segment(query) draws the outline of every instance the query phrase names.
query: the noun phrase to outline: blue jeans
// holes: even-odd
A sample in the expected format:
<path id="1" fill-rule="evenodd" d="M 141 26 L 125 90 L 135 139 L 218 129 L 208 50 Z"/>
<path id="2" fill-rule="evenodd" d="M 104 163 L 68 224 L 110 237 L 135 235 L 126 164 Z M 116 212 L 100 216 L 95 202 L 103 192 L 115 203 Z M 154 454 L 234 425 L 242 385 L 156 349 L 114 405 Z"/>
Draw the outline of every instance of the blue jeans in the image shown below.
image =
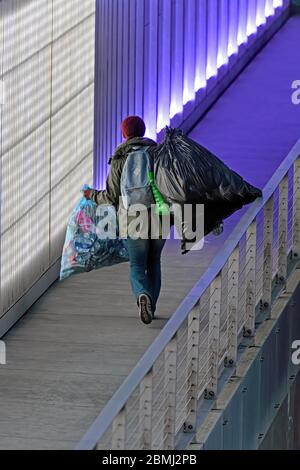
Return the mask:
<path id="1" fill-rule="evenodd" d="M 139 295 L 143 293 L 148 295 L 152 302 L 152 310 L 155 311 L 158 298 L 160 293 L 161 285 L 161 254 L 165 244 L 166 240 L 162 239 L 155 240 L 153 239 L 139 239 L 135 240 L 128 238 L 126 242 L 129 254 L 130 264 L 130 278 L 132 290 L 136 298 L 138 299 Z"/>

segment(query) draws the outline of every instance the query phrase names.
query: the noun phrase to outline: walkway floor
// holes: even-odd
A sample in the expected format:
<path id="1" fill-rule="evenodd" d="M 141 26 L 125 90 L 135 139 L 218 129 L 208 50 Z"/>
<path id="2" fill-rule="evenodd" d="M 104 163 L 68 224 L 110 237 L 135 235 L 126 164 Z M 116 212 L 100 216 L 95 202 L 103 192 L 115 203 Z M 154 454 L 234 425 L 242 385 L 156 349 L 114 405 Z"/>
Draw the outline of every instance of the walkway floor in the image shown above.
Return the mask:
<path id="1" fill-rule="evenodd" d="M 135 306 L 129 290 L 127 264 L 84 275 L 53 285 L 6 336 L 8 365 L 0 369 L 0 449 L 72 449 L 83 435 L 93 420 L 142 355 L 208 265 L 240 216 L 240 212 L 227 221 L 225 232 L 220 238 L 209 237 L 204 250 L 181 257 L 178 245 L 173 242 L 168 243 L 163 258 L 164 283 L 159 306 L 159 318 L 149 327 L 142 325 L 138 320 Z M 208 147 L 251 182 L 262 187 L 300 136 L 300 107 L 291 104 L 291 83 L 300 78 L 300 17 L 293 17 L 246 69 L 193 131 L 190 136 Z"/>

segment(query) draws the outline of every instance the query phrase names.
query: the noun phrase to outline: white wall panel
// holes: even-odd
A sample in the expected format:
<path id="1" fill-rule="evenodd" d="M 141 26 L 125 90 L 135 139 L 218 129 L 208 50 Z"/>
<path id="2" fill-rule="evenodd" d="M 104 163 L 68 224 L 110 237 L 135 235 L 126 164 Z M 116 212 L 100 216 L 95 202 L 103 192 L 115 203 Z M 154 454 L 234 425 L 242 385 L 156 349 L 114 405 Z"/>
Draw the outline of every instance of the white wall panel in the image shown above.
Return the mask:
<path id="1" fill-rule="evenodd" d="M 29 60 L 21 63 L 19 67 L 15 67 L 11 71 L 4 75 L 4 79 L 6 92 L 6 102 L 3 108 L 3 152 L 5 153 L 12 147 L 43 123 L 49 118 L 51 101 L 51 48 L 50 46 L 37 53 Z"/>
<path id="2" fill-rule="evenodd" d="M 20 219 L 33 207 L 37 204 L 40 199 L 49 193 L 50 175 L 50 119 L 18 144 L 2 156 L 2 185 L 3 189 L 1 197 L 1 234 Z"/>
<path id="3" fill-rule="evenodd" d="M 93 155 L 91 152 L 79 165 L 73 169 L 71 173 L 56 186 L 51 190 L 51 206 L 50 219 L 51 223 L 50 230 L 51 235 L 50 256 L 51 264 L 60 258 L 65 237 L 66 222 L 69 218 L 74 206 L 80 197 L 80 190 L 83 184 L 83 183 L 92 184 L 93 159 Z"/>
<path id="4" fill-rule="evenodd" d="M 57 113 L 52 117 L 51 138 L 51 187 L 55 186 L 80 163 L 83 158 L 90 154 L 93 147 L 93 122 L 94 100 L 94 86 L 92 85 L 66 105 Z"/>
<path id="5" fill-rule="evenodd" d="M 16 66 L 19 66 L 21 62 L 27 60 L 51 42 L 51 32 L 52 3 L 48 0 L 27 0 L 23 1 L 17 0 L 2 0 L 2 11 L 4 27 L 4 36 L 5 48 L 3 60 L 3 69 L 4 73 Z"/>
<path id="6" fill-rule="evenodd" d="M 89 16 L 95 14 L 96 5 L 95 0 L 53 0 L 53 35 L 54 41 L 59 36 L 63 35 L 67 31 L 72 28 L 77 27 L 80 22 L 84 20 Z"/>
<path id="7" fill-rule="evenodd" d="M 60 257 L 67 222 L 71 209 L 80 196 L 80 189 L 84 183 L 91 183 L 94 139 L 94 74 L 95 0 L 2 0 L 0 4 L 0 79 L 4 79 L 6 100 L 4 105 L 0 104 L 0 234 L 1 269 L 0 273 L 1 295 L 0 316 L 16 303 L 51 266 Z"/>
<path id="8" fill-rule="evenodd" d="M 61 107 L 68 102 L 92 82 L 94 81 L 94 47 L 95 37 L 94 29 L 95 17 L 90 17 L 82 22 L 75 28 L 69 31 L 53 44 L 52 68 L 53 72 L 52 89 L 52 110 L 54 113 Z"/>
<path id="9" fill-rule="evenodd" d="M 49 197 L 45 196 L 39 203 L 22 217 L 6 232 L 1 237 L 1 306 L 0 311 L 1 315 L 22 296 L 40 277 L 49 267 Z"/>

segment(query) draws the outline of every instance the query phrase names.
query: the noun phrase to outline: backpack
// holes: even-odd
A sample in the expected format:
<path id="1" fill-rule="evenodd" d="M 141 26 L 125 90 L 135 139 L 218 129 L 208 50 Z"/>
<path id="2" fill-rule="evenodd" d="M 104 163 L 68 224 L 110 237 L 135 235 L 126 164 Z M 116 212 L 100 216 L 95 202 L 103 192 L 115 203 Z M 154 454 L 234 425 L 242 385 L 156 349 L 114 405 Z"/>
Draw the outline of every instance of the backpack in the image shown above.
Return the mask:
<path id="1" fill-rule="evenodd" d="M 154 205 L 154 199 L 148 174 L 153 170 L 153 164 L 152 159 L 148 151 L 149 147 L 142 147 L 138 146 L 132 148 L 132 151 L 128 155 L 124 165 L 121 177 L 121 193 L 124 207 L 127 209 L 132 205 L 137 204 L 142 204 L 149 209 L 153 203 Z"/>

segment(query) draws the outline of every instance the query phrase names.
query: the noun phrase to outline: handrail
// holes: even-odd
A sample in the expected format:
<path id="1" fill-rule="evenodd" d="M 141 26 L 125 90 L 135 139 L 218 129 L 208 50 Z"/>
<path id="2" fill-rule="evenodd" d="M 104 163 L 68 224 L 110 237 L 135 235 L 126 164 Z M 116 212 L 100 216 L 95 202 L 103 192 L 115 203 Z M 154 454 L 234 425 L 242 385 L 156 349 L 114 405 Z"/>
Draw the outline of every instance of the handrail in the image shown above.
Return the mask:
<path id="1" fill-rule="evenodd" d="M 76 450 L 89 450 L 94 449 L 100 440 L 119 413 L 126 404 L 130 397 L 151 369 L 158 358 L 168 345 L 199 300 L 202 295 L 206 291 L 223 268 L 256 217 L 272 196 L 294 163 L 300 155 L 300 138 L 265 186 L 263 190 L 263 197 L 256 200 L 242 217 L 235 227 L 223 246 L 222 251 L 215 256 L 209 267 L 182 302 L 173 315 L 134 368 L 98 416 L 77 446 Z"/>

